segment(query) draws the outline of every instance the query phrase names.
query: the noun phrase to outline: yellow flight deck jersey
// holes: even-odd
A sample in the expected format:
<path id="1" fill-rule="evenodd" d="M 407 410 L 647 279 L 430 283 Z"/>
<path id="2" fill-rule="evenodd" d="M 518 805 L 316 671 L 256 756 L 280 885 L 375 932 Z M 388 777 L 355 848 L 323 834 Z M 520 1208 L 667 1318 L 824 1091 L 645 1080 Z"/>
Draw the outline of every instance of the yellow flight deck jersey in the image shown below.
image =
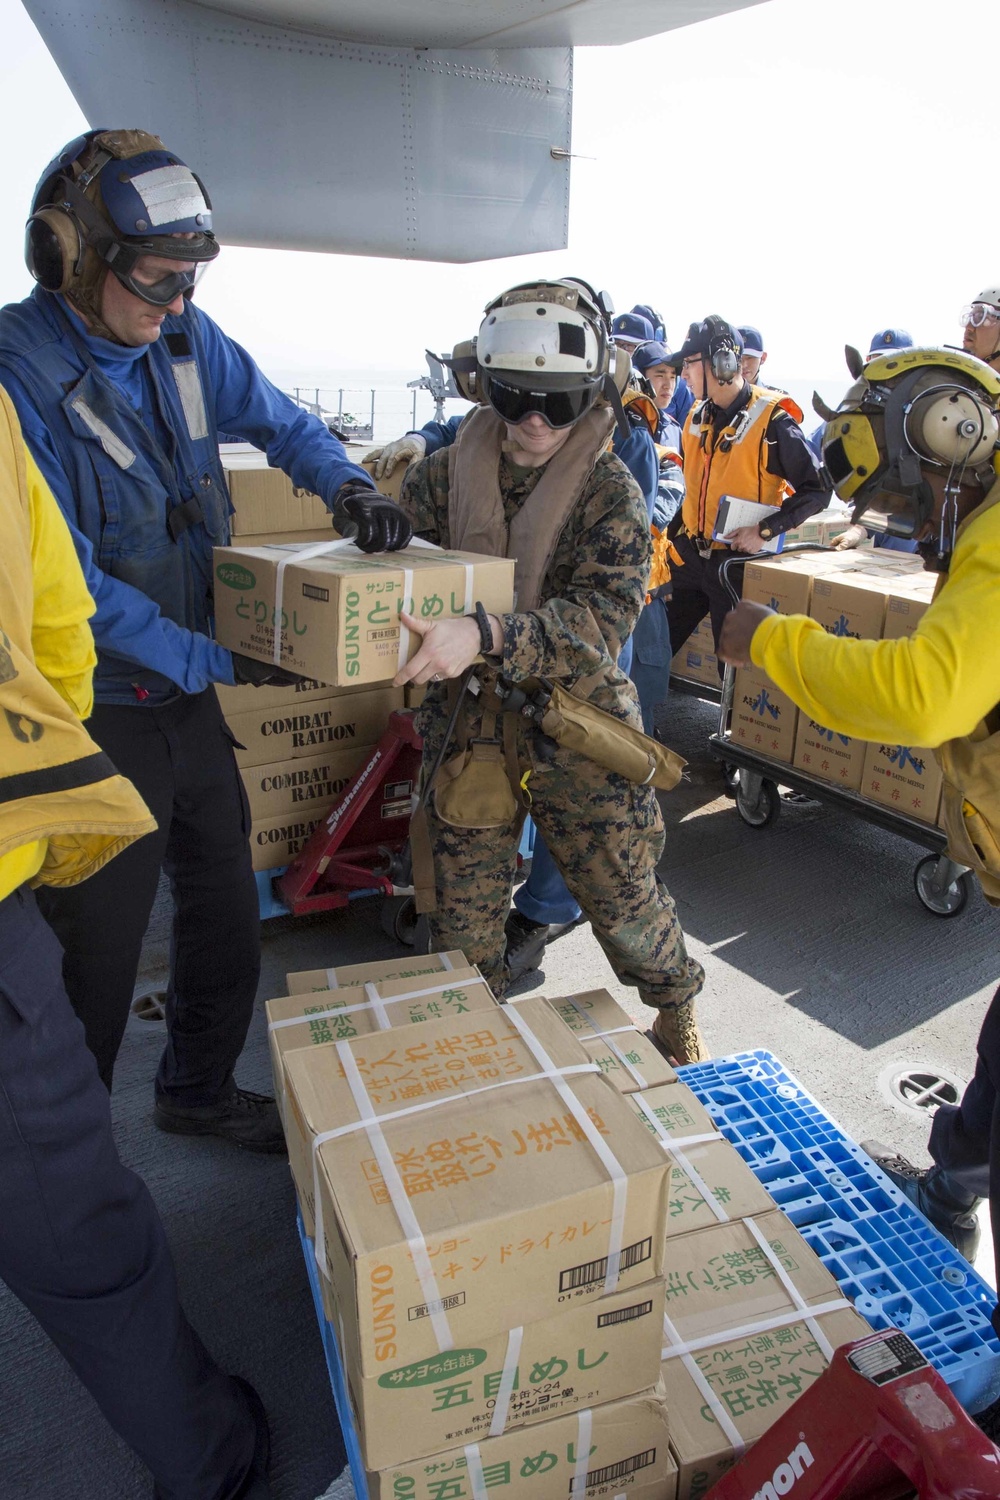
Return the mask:
<path id="1" fill-rule="evenodd" d="M 994 503 L 970 520 L 960 531 L 947 576 L 911 637 L 881 642 L 833 637 L 816 622 L 802 616 L 770 616 L 758 627 L 752 639 L 751 658 L 809 716 L 832 731 L 864 739 L 936 748 L 948 740 L 969 735 L 1000 701 L 1000 503 Z"/>
<path id="2" fill-rule="evenodd" d="M 24 883 L 72 884 L 86 876 L 130 842 L 157 826 L 134 788 L 118 774 L 78 722 L 92 711 L 92 675 L 96 657 L 88 621 L 94 609 L 67 524 L 25 445 L 9 398 L 0 390 L 0 678 L 0 901 Z"/>

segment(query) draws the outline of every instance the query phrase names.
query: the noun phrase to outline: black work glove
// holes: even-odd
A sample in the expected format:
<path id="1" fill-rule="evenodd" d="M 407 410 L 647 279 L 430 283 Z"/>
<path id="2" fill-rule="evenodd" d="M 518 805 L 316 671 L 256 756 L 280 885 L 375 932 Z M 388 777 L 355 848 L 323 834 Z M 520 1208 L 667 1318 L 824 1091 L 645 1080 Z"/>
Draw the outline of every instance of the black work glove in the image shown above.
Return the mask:
<path id="1" fill-rule="evenodd" d="M 354 541 L 359 548 L 368 553 L 400 550 L 408 545 L 412 537 L 412 526 L 404 511 L 392 500 L 359 481 L 348 481 L 335 495 L 332 510 L 333 524 L 341 535 Z"/>
<path id="2" fill-rule="evenodd" d="M 235 682 L 238 685 L 251 685 L 257 687 L 265 685 L 286 685 L 291 686 L 303 680 L 302 676 L 277 665 L 260 660 L 235 652 L 231 652 Z"/>

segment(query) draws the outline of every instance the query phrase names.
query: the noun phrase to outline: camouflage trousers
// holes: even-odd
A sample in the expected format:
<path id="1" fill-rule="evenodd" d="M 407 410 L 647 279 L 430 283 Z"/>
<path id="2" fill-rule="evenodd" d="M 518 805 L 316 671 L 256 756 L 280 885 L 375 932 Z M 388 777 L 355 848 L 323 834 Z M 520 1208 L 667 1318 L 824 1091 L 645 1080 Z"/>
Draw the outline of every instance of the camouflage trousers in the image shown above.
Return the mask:
<path id="1" fill-rule="evenodd" d="M 661 1010 L 692 1000 L 704 985 L 704 970 L 688 955 L 672 898 L 655 873 L 666 839 L 655 791 L 635 785 L 574 753 L 558 751 L 554 763 L 534 769 L 528 783 L 532 798 L 530 812 L 573 896 L 578 901 L 619 982 L 637 988 L 643 1003 Z M 499 998 L 509 980 L 504 963 L 505 927 L 516 869 L 518 823 L 483 831 L 455 828 L 437 818 L 431 797 L 427 816 L 435 864 L 437 908 L 429 920 L 435 949 L 459 949 L 479 968 Z M 528 754 L 521 765 L 533 764 Z"/>

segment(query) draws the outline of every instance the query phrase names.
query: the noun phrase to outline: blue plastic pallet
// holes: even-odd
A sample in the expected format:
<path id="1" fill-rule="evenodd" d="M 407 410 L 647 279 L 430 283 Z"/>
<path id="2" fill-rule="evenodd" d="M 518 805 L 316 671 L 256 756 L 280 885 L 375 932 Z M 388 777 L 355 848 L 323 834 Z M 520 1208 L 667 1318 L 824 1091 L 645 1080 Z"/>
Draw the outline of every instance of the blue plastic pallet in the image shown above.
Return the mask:
<path id="1" fill-rule="evenodd" d="M 1000 1395 L 1000 1344 L 990 1322 L 997 1295 L 769 1051 L 758 1050 L 681 1068 L 678 1075 L 700 1099 L 715 1122 L 875 1330 L 894 1325 L 906 1332 L 968 1410 L 978 1412 Z"/>
<path id="2" fill-rule="evenodd" d="M 297 1213 L 296 1220 L 303 1251 L 310 1287 L 318 1320 L 337 1413 L 342 1431 L 346 1454 L 357 1500 L 369 1500 L 366 1476 L 335 1330 L 325 1315 L 320 1288 L 319 1275 L 312 1240 L 306 1235 L 301 1215 Z"/>

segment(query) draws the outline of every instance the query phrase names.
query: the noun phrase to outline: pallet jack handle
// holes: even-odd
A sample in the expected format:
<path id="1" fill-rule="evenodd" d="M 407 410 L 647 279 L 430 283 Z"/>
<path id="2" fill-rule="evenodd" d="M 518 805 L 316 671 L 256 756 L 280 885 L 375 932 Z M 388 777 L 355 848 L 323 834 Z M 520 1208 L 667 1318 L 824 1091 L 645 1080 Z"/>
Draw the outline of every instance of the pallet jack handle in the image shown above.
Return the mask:
<path id="1" fill-rule="evenodd" d="M 887 1500 L 916 1495 L 921 1500 L 995 1500 L 1000 1494 L 1000 1451 L 972 1421 L 940 1376 L 905 1334 L 890 1328 L 835 1350 L 831 1365 L 709 1492 L 706 1500 Z"/>

